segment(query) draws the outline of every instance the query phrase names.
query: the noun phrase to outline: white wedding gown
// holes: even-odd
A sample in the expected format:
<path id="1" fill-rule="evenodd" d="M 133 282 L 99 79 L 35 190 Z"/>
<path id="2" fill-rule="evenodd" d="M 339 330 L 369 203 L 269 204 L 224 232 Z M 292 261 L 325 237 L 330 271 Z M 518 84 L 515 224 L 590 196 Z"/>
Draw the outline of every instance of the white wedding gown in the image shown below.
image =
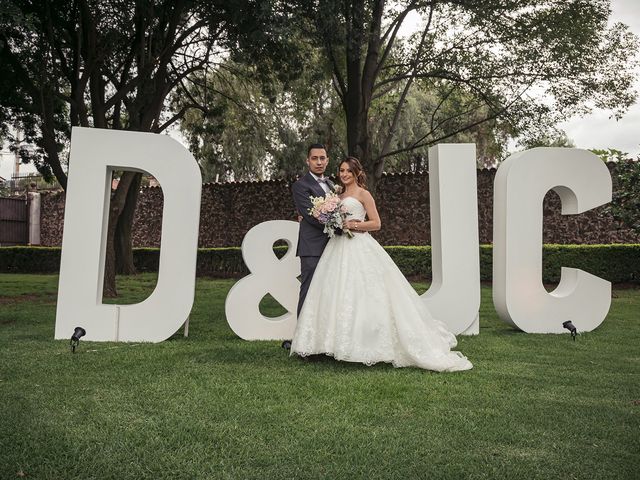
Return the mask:
<path id="1" fill-rule="evenodd" d="M 455 371 L 471 369 L 473 364 L 459 352 L 450 351 L 457 344 L 455 336 L 449 332 L 444 324 L 432 317 L 424 303 L 389 256 L 374 238 L 367 233 L 354 233 L 354 239 L 344 235 L 330 239 L 318 264 L 298 321 L 290 352 L 305 356 L 316 354 L 328 354 L 339 360 L 363 363 L 369 365 L 386 361 L 397 367 L 414 366 L 435 371 Z M 363 205 L 354 197 L 346 197 L 343 201 L 349 212 L 349 218 L 364 220 L 366 212 Z"/>

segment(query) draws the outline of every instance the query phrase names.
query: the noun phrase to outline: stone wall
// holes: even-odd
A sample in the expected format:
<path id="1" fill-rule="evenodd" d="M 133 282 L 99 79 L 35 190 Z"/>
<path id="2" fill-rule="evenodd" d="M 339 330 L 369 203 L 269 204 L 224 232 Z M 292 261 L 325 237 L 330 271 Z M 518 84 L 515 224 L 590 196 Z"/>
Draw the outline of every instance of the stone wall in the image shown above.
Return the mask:
<path id="1" fill-rule="evenodd" d="M 199 242 L 199 247 L 241 246 L 243 237 L 252 226 L 264 221 L 276 219 L 296 220 L 290 191 L 291 181 L 278 180 L 262 182 L 244 182 L 203 185 Z M 411 174 L 403 173 L 382 176 L 377 193 L 377 203 L 382 222 L 382 230 L 374 234 L 382 245 L 424 245 L 430 243 L 430 229 L 428 173 Z M 543 238 L 544 243 L 581 244 L 640 243 L 640 236 L 614 222 L 604 206 L 578 215 L 561 215 L 560 199 L 553 191 L 545 196 Z M 159 246 L 161 230 L 162 192 L 158 186 L 141 189 L 133 227 L 135 246 Z M 43 245 L 56 246 L 61 244 L 64 204 L 64 193 L 42 195 L 41 241 Z M 478 170 L 478 185 L 479 233 L 481 244 L 492 244 L 493 181 L 496 170 Z M 615 186 L 615 164 L 609 164 L 611 170 Z"/>
<path id="2" fill-rule="evenodd" d="M 40 237 L 41 245 L 46 246 L 60 246 L 62 239 L 64 211 L 64 206 L 65 196 L 64 192 L 41 192 L 41 208 L 40 231 Z"/>

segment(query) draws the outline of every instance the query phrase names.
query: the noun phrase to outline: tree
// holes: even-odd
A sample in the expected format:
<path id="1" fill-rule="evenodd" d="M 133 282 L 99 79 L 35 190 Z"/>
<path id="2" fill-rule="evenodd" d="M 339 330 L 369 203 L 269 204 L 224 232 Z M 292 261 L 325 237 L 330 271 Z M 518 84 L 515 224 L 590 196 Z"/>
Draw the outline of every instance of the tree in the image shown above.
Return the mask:
<path id="1" fill-rule="evenodd" d="M 606 149 L 590 149 L 590 151 L 600 157 L 605 163 L 612 162 L 622 162 L 629 158 L 629 154 L 620 150 L 612 148 Z"/>
<path id="2" fill-rule="evenodd" d="M 496 164 L 505 156 L 507 143 L 510 132 L 507 125 L 496 120 L 481 122 L 467 129 L 460 131 L 455 123 L 446 122 L 439 125 L 433 112 L 436 108 L 444 118 L 464 118 L 468 122 L 484 118 L 487 109 L 479 109 L 474 112 L 466 112 L 464 106 L 470 99 L 463 91 L 453 93 L 445 98 L 434 92 L 418 80 L 406 96 L 405 104 L 397 120 L 396 132 L 388 148 L 400 152 L 386 159 L 384 170 L 388 172 L 401 171 L 417 172 L 427 168 L 429 145 L 409 149 L 412 141 L 422 132 L 433 131 L 438 137 L 447 137 L 448 141 L 459 143 L 476 143 L 477 163 L 479 167 L 491 166 Z M 369 125 L 372 138 L 373 152 L 382 150 L 387 129 L 398 100 L 398 94 L 390 94 L 385 97 L 372 103 Z"/>
<path id="3" fill-rule="evenodd" d="M 140 0 L 133 2 L 118 0 L 97 1 L 85 0 L 2 0 L 0 11 L 0 58 L 4 73 L 0 81 L 0 120 L 15 122 L 24 131 L 26 141 L 38 147 L 31 153 L 15 145 L 25 160 L 33 161 L 42 173 L 55 176 L 62 187 L 66 189 L 65 152 L 73 125 L 161 133 L 193 109 L 205 109 L 195 101 L 187 102 L 177 111 L 169 111 L 166 100 L 171 93 L 179 89 L 186 98 L 190 98 L 189 77 L 198 72 L 207 72 L 213 64 L 212 57 L 241 44 L 268 48 L 275 29 L 282 26 L 261 21 L 272 18 L 269 2 L 218 0 Z M 125 273 L 134 271 L 130 232 L 140 181 L 140 173 L 122 172 L 110 205 L 106 249 L 104 295 L 115 296 L 116 253 L 121 268 Z"/>
<path id="4" fill-rule="evenodd" d="M 433 145 L 492 121 L 499 122 L 513 135 L 543 136 L 551 126 L 576 113 L 584 113 L 594 106 L 610 110 L 618 117 L 633 103 L 634 55 L 638 47 L 637 40 L 622 23 L 607 29 L 610 2 L 601 0 L 580 0 L 561 2 L 553 0 L 491 0 L 477 1 L 455 0 L 430 1 L 408 0 L 391 3 L 383 0 L 320 0 L 305 2 L 304 13 L 313 25 L 312 32 L 320 43 L 331 66 L 334 87 L 340 99 L 345 116 L 348 152 L 360 158 L 374 183 L 382 174 L 386 160 L 396 155 Z M 430 110 L 431 123 L 400 147 L 395 142 L 400 122 L 412 88 L 418 82 L 439 100 Z M 412 10 L 421 13 L 425 23 L 405 46 L 398 39 L 398 31 Z M 370 122 L 373 105 L 392 96 L 385 129 L 373 135 Z M 457 96 L 462 101 L 451 115 L 441 108 L 451 96 Z"/>
<path id="5" fill-rule="evenodd" d="M 572 139 L 569 138 L 564 131 L 558 131 L 553 135 L 546 135 L 542 137 L 525 139 L 521 144 L 525 149 L 529 149 L 539 147 L 552 147 L 571 148 L 575 148 L 575 144 Z"/>
<path id="6" fill-rule="evenodd" d="M 330 82 L 330 72 L 321 70 L 324 64 L 320 50 L 307 45 L 304 49 L 304 58 L 301 74 L 293 80 L 281 81 L 270 78 L 266 84 L 254 77 L 255 66 L 225 61 L 205 79 L 201 78 L 198 83 L 204 87 L 198 93 L 204 103 L 209 102 L 209 113 L 194 110 L 186 115 L 179 126 L 188 143 L 189 147 L 201 166 L 205 180 L 249 180 L 269 178 L 291 178 L 303 170 L 307 144 L 321 142 L 327 146 L 331 162 L 327 171 L 333 172 L 341 158 L 347 155 L 346 128 L 339 98 Z M 430 112 L 437 106 L 450 117 L 460 113 L 460 94 L 449 95 L 444 101 L 422 87 L 420 80 L 407 96 L 406 105 L 401 114 L 391 148 L 402 149 L 418 133 L 432 127 L 433 117 Z M 495 120 L 483 123 L 451 137 L 454 142 L 476 142 L 479 166 L 493 165 L 504 156 L 508 133 Z M 427 146 L 407 151 L 387 159 L 385 171 L 419 171 L 427 167 Z M 380 139 L 388 122 L 391 108 L 397 99 L 393 94 L 372 104 L 369 121 L 373 140 Z M 187 100 L 176 93 L 174 110 Z M 444 134 L 447 126 L 443 125 L 437 128 Z"/>
<path id="7" fill-rule="evenodd" d="M 317 61 L 318 50 L 304 47 L 304 63 L 298 76 L 292 79 L 260 78 L 256 76 L 256 66 L 227 60 L 206 77 L 198 80 L 203 89 L 197 93 L 204 103 L 209 103 L 208 112 L 193 111 L 186 115 L 179 128 L 187 140 L 191 151 L 201 166 L 205 180 L 249 180 L 271 178 L 291 178 L 303 169 L 307 145 L 319 141 L 326 144 L 332 158 L 344 153 L 342 120 L 340 108 L 330 82 L 319 78 L 316 66 L 323 63 Z M 174 95 L 176 109 L 186 100 L 179 95 Z"/>

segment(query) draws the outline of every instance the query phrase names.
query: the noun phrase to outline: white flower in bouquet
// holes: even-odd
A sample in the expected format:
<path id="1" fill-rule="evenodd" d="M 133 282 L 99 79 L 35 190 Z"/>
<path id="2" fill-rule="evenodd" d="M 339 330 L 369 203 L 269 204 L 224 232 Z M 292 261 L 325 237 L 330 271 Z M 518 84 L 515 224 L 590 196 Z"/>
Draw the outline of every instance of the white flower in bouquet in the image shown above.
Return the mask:
<path id="1" fill-rule="evenodd" d="M 330 192 L 322 197 L 310 197 L 313 206 L 309 210 L 310 215 L 317 219 L 320 223 L 324 225 L 324 232 L 331 238 L 334 236 L 337 229 L 342 229 L 343 233 L 347 234 L 349 238 L 353 238 L 353 234 L 350 230 L 342 228 L 343 222 L 347 215 L 347 211 L 341 200 L 336 193 Z"/>

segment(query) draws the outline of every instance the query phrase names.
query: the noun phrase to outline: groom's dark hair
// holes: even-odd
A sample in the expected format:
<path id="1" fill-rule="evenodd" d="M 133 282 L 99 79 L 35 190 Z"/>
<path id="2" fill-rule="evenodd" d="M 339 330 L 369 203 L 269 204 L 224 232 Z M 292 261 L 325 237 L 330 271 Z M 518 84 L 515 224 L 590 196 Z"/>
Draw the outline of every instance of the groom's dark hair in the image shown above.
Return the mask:
<path id="1" fill-rule="evenodd" d="M 311 144 L 308 148 L 307 154 L 307 158 L 308 158 L 312 149 L 324 149 L 326 153 L 326 148 L 323 144 L 319 143 L 313 143 L 315 144 Z"/>

